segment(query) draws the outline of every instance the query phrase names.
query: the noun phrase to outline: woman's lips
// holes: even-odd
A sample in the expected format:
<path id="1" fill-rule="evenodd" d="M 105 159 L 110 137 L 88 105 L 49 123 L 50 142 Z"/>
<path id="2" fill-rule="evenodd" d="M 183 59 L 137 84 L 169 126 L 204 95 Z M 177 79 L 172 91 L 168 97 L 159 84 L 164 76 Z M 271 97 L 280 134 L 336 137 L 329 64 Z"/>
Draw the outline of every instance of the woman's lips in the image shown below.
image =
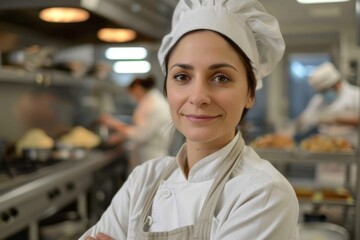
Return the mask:
<path id="1" fill-rule="evenodd" d="M 198 115 L 188 114 L 184 114 L 185 117 L 189 120 L 195 122 L 205 122 L 210 121 L 218 117 L 219 117 L 219 115 L 215 116 L 205 115 Z"/>

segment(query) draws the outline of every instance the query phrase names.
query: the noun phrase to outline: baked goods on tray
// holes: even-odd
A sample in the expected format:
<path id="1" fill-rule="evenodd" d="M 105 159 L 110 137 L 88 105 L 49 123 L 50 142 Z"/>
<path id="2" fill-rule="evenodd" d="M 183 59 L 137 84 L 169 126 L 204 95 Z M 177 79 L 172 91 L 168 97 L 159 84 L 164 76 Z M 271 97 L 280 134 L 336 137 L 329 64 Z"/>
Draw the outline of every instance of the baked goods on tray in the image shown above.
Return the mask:
<path id="1" fill-rule="evenodd" d="M 250 143 L 251 146 L 255 148 L 275 149 L 289 150 L 293 148 L 295 145 L 295 143 L 293 139 L 286 135 L 280 134 L 267 134 L 262 136 L 258 137 Z"/>
<path id="2" fill-rule="evenodd" d="M 314 194 L 315 194 L 315 190 L 313 188 L 301 187 L 294 187 L 295 192 L 298 198 L 304 198 L 309 199 L 313 198 Z"/>
<path id="3" fill-rule="evenodd" d="M 100 137 L 94 133 L 81 126 L 78 126 L 73 128 L 70 132 L 65 135 L 62 136 L 59 140 L 59 144 L 63 146 L 77 147 L 80 148 L 93 148 L 99 145 L 101 141 Z"/>
<path id="4" fill-rule="evenodd" d="M 323 188 L 315 189 L 310 187 L 300 186 L 296 186 L 298 187 L 294 187 L 295 192 L 298 198 L 301 199 L 305 199 L 319 201 L 330 200 L 328 201 L 335 200 L 342 200 L 346 201 L 352 199 L 350 191 L 348 189 L 342 188 L 338 189 L 334 188 Z"/>
<path id="5" fill-rule="evenodd" d="M 31 129 L 30 129 L 17 141 L 16 148 L 16 153 L 18 156 L 22 156 L 23 150 L 26 149 L 52 149 L 54 146 L 54 140 L 46 134 L 46 132 L 41 129 L 35 128 Z"/>
<path id="6" fill-rule="evenodd" d="M 316 134 L 300 142 L 300 148 L 305 151 L 314 152 L 349 152 L 353 150 L 352 145 L 345 139 L 337 137 L 333 137 L 317 134 Z"/>
<path id="7" fill-rule="evenodd" d="M 346 189 L 322 189 L 321 192 L 324 199 L 340 199 L 345 200 L 350 198 L 351 197 L 351 193 Z"/>

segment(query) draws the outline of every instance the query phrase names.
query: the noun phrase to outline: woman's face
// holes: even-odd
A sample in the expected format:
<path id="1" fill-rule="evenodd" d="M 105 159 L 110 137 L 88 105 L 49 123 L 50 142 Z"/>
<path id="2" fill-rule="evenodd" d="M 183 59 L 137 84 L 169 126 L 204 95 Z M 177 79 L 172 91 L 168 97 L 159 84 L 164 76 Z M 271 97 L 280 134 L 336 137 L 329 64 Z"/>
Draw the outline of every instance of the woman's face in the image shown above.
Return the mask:
<path id="1" fill-rule="evenodd" d="M 171 54 L 168 64 L 166 84 L 167 95 L 171 110 L 171 114 L 175 125 L 180 132 L 187 138 L 187 141 L 202 143 L 226 144 L 232 139 L 235 133 L 235 129 L 241 117 L 244 107 L 248 108 L 252 106 L 253 100 L 249 93 L 248 88 L 246 72 L 240 57 L 230 44 L 219 35 L 211 31 L 198 31 L 189 34 L 182 38 Z"/>

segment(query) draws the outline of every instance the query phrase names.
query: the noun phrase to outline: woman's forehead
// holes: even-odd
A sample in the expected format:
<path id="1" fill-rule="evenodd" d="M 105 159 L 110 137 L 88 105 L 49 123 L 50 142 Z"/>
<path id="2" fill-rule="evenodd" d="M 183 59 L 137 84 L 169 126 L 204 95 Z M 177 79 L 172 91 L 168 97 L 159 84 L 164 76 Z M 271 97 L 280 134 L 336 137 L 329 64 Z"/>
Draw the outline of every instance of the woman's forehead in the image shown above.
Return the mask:
<path id="1" fill-rule="evenodd" d="M 232 47 L 230 43 L 225 40 L 221 35 L 212 31 L 197 31 L 188 34 L 185 36 L 178 42 L 171 55 L 170 55 L 168 67 L 170 67 L 174 64 L 182 64 L 197 65 L 199 64 L 210 65 L 222 63 L 228 63 L 234 65 L 243 65 L 241 58 L 236 50 Z"/>

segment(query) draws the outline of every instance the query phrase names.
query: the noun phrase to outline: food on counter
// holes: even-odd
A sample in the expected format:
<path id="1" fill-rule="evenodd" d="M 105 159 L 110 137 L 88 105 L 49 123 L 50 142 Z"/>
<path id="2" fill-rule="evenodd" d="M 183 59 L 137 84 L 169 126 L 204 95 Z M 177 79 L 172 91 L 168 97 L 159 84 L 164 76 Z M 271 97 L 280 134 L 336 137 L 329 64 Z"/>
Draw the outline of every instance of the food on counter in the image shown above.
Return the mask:
<path id="1" fill-rule="evenodd" d="M 324 199 L 341 199 L 345 200 L 350 198 L 351 196 L 349 190 L 341 188 L 342 189 L 323 189 L 321 190 L 323 198 Z"/>
<path id="2" fill-rule="evenodd" d="M 40 129 L 35 128 L 29 130 L 24 134 L 22 138 L 17 141 L 16 148 L 16 155 L 18 156 L 22 156 L 24 148 L 25 149 L 50 149 L 54 147 L 54 140 L 50 137 L 44 131 Z"/>
<path id="3" fill-rule="evenodd" d="M 295 145 L 295 143 L 293 139 L 286 135 L 280 134 L 267 134 L 256 138 L 255 140 L 250 143 L 251 146 L 255 148 L 265 148 L 270 149 L 268 148 L 275 149 L 288 149 L 286 150 L 292 149 Z"/>
<path id="4" fill-rule="evenodd" d="M 329 201 L 334 200 L 338 200 L 347 201 L 352 199 L 349 190 L 345 189 L 313 189 L 305 187 L 295 187 L 294 189 L 298 199 L 308 200 L 317 201 L 324 201 L 328 200 Z"/>
<path id="5" fill-rule="evenodd" d="M 78 126 L 74 128 L 67 134 L 62 136 L 59 140 L 59 145 L 72 147 L 85 148 L 93 148 L 99 145 L 101 141 L 99 136 L 92 132 L 81 126 Z"/>
<path id="6" fill-rule="evenodd" d="M 309 187 L 301 186 L 296 186 L 298 187 L 294 187 L 295 192 L 298 198 L 301 199 L 316 201 L 336 200 L 340 200 L 347 201 L 352 199 L 351 194 L 349 190 L 344 188 L 321 188 L 317 189 Z"/>
<path id="7" fill-rule="evenodd" d="M 336 137 L 325 136 L 323 135 L 317 134 L 303 140 L 300 144 L 300 148 L 303 150 L 313 152 L 343 152 L 352 151 L 353 149 L 350 143 L 346 140 L 342 138 Z"/>
<path id="8" fill-rule="evenodd" d="M 305 187 L 294 187 L 295 192 L 298 198 L 305 198 L 309 199 L 313 198 L 313 197 L 315 193 L 314 189 Z"/>

